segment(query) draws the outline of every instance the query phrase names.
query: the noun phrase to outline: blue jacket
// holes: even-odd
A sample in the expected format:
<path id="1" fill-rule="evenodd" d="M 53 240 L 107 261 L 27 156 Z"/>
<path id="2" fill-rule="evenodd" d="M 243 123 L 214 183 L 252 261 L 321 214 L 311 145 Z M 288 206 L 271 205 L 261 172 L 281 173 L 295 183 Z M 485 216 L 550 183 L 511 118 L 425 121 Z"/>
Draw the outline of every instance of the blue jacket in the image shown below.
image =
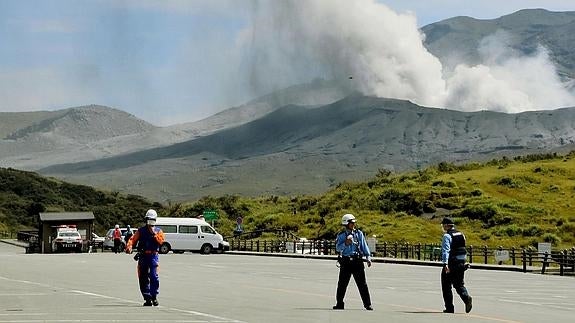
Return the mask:
<path id="1" fill-rule="evenodd" d="M 364 234 L 361 230 L 355 229 L 351 231 L 347 229 L 339 234 L 336 239 L 336 250 L 340 255 L 345 256 L 359 256 L 363 257 L 365 256 L 368 261 L 371 261 L 371 253 L 366 241 Z M 354 235 L 353 236 L 353 243 L 349 245 L 345 245 L 345 241 L 350 234 Z"/>

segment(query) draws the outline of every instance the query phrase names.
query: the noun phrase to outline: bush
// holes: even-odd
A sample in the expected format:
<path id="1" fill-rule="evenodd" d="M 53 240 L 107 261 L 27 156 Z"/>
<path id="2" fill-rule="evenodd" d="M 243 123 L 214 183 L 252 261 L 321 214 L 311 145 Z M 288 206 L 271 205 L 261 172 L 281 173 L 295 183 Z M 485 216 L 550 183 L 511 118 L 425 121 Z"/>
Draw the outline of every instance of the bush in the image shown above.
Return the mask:
<path id="1" fill-rule="evenodd" d="M 553 243 L 551 244 L 556 245 L 560 243 L 561 241 L 561 239 L 556 235 L 552 233 L 545 233 L 542 238 L 544 242 Z"/>
<path id="2" fill-rule="evenodd" d="M 528 237 L 538 236 L 542 234 L 543 232 L 543 230 L 536 225 L 533 225 L 528 228 L 524 229 L 523 228 L 522 235 L 525 236 L 530 236 Z"/>
<path id="3" fill-rule="evenodd" d="M 494 218 L 499 212 L 498 208 L 494 205 L 490 204 L 485 204 L 481 205 L 477 205 L 467 206 L 460 212 L 460 216 L 468 218 L 472 220 L 479 220 L 485 223 Z"/>

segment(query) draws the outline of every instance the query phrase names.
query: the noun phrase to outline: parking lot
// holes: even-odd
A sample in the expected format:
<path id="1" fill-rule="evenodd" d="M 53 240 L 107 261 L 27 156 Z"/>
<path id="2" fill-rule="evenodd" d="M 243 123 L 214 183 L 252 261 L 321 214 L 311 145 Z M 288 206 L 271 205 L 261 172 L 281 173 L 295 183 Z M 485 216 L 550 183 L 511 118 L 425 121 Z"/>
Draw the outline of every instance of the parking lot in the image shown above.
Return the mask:
<path id="1" fill-rule="evenodd" d="M 344 311 L 332 311 L 338 270 L 334 261 L 323 260 L 235 255 L 166 254 L 161 257 L 159 307 L 143 307 L 137 284 L 135 263 L 130 255 L 109 253 L 77 254 L 24 254 L 24 248 L 0 243 L 0 322 L 275 322 L 351 322 L 539 322 L 544 321 L 571 322 L 575 312 L 575 278 L 511 272 L 469 270 L 466 284 L 474 298 L 474 308 L 470 314 L 464 314 L 462 302 L 456 301 L 456 314 L 443 314 L 439 280 L 439 268 L 376 263 L 366 271 L 375 311 L 369 312 L 363 309 L 355 284 L 350 282 Z"/>

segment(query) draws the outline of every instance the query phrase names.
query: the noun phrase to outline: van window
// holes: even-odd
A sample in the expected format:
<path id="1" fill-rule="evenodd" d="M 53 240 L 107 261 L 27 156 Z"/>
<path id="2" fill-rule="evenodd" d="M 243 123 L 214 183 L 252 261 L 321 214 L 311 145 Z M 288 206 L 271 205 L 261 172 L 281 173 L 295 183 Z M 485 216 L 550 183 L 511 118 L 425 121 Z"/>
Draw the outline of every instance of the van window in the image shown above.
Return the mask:
<path id="1" fill-rule="evenodd" d="M 215 233 L 214 229 L 209 226 L 201 226 L 201 229 L 202 233 L 216 234 L 216 231 Z"/>
<path id="2" fill-rule="evenodd" d="M 177 226 L 175 225 L 156 225 L 161 228 L 164 233 L 177 233 Z"/>
<path id="3" fill-rule="evenodd" d="M 197 226 L 190 226 L 180 225 L 179 228 L 179 233 L 192 234 L 196 234 L 198 233 L 198 229 Z"/>

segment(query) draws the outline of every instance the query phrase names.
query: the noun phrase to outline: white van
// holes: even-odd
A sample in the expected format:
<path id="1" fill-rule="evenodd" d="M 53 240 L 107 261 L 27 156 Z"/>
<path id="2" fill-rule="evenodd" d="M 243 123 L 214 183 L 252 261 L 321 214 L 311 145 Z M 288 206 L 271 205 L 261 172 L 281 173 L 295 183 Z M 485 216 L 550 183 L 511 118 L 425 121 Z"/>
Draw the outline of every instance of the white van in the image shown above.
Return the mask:
<path id="1" fill-rule="evenodd" d="M 203 220 L 194 218 L 186 218 L 158 217 L 156 221 L 156 226 L 161 228 L 164 233 L 165 241 L 160 247 L 160 253 L 167 254 L 170 250 L 176 253 L 182 253 L 186 251 L 198 251 L 205 254 L 209 254 L 214 250 L 221 252 L 229 250 L 229 243 L 225 242 L 220 234 L 208 223 Z"/>

